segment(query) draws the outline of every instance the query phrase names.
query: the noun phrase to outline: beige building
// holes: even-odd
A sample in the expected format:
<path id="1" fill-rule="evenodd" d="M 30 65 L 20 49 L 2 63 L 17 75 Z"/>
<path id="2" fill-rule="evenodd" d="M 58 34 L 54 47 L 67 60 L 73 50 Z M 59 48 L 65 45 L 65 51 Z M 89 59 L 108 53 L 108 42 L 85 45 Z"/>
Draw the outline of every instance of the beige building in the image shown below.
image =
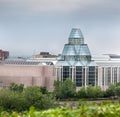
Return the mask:
<path id="1" fill-rule="evenodd" d="M 54 81 L 56 78 L 54 74 L 54 66 L 52 65 L 48 65 L 42 66 L 44 65 L 38 65 L 41 63 L 36 63 L 36 66 L 34 62 L 34 66 L 32 63 L 28 63 L 24 62 L 24 65 L 22 61 L 20 65 L 20 62 L 17 66 L 17 64 L 0 64 L 0 86 L 3 87 L 8 87 L 10 83 L 16 83 L 20 84 L 20 83 L 24 84 L 25 87 L 30 86 L 35 86 L 33 85 L 40 86 L 44 86 L 50 91 L 52 91 L 54 87 L 53 86 Z"/>

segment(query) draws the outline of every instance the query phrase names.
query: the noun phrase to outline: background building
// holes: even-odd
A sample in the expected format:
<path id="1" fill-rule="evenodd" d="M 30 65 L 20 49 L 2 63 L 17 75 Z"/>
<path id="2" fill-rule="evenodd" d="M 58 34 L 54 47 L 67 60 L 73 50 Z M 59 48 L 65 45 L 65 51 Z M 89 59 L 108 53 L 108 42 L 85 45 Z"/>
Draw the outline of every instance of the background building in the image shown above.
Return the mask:
<path id="1" fill-rule="evenodd" d="M 95 86 L 98 85 L 98 66 L 95 62 L 91 60 L 91 55 L 87 44 L 84 44 L 84 38 L 80 29 L 75 29 L 74 27 L 71 32 L 68 40 L 68 44 L 65 44 L 63 50 L 61 57 L 61 61 L 60 59 L 56 64 L 56 67 L 57 79 L 61 81 L 63 81 L 67 78 L 71 78 L 74 83 L 75 81 L 76 86 L 79 87 L 84 86 L 91 85 Z"/>
<path id="2" fill-rule="evenodd" d="M 53 55 L 48 52 L 40 52 L 40 54 L 35 55 L 34 54 L 32 58 L 54 58 L 59 57 L 57 55 Z"/>
<path id="3" fill-rule="evenodd" d="M 21 83 L 25 85 L 25 87 L 34 85 L 41 86 L 45 86 L 50 91 L 51 91 L 55 88 L 53 86 L 54 80 L 58 80 L 63 81 L 67 78 L 71 78 L 74 83 L 75 83 L 78 89 L 82 86 L 86 86 L 91 85 L 96 86 L 100 86 L 103 90 L 107 88 L 110 84 L 114 84 L 120 82 L 120 56 L 111 54 L 99 55 L 95 55 L 91 56 L 91 54 L 87 44 L 84 43 L 84 38 L 80 29 L 74 28 L 73 28 L 68 39 L 68 44 L 64 45 L 63 51 L 60 57 L 54 56 L 53 56 L 47 52 L 42 53 L 38 56 L 28 59 L 7 59 L 3 61 L 0 62 L 0 87 L 5 87 L 9 86 L 9 84 L 14 82 L 19 84 Z M 9 54 L 7 51 L 5 56 L 5 53 L 3 58 L 7 58 Z M 3 56 L 2 53 L 0 56 Z"/>
<path id="4" fill-rule="evenodd" d="M 24 84 L 25 87 L 30 86 L 44 86 L 50 91 L 52 91 L 54 87 L 53 86 L 54 81 L 56 78 L 54 74 L 54 66 L 50 65 L 46 65 L 44 66 L 39 63 L 32 62 L 28 63 L 25 64 L 25 61 L 24 64 L 17 63 L 18 64 L 5 64 L 5 63 L 0 65 L 0 87 L 8 87 L 10 84 L 11 83 Z"/>
<path id="5" fill-rule="evenodd" d="M 120 56 L 118 55 L 108 54 L 104 54 L 106 55 L 94 55 L 92 59 L 94 59 L 94 60 L 98 66 L 98 80 L 99 78 L 98 82 L 99 84 L 97 85 L 101 86 L 102 89 L 106 89 L 110 84 L 114 84 L 120 82 Z"/>
<path id="6" fill-rule="evenodd" d="M 114 55 L 103 55 L 91 57 L 91 55 L 88 47 L 87 44 L 84 44 L 84 38 L 80 29 L 74 28 L 71 32 L 68 40 L 68 44 L 65 44 L 63 50 L 61 57 L 61 58 L 56 64 L 56 75 L 58 80 L 63 81 L 67 78 L 71 78 L 74 83 L 75 81 L 76 86 L 78 87 L 91 85 L 95 86 L 99 86 L 103 89 L 106 89 L 110 84 L 114 84 L 115 83 L 120 82 L 120 56 Z"/>
<path id="7" fill-rule="evenodd" d="M 4 60 L 8 58 L 9 56 L 9 52 L 7 51 L 0 50 L 0 60 Z"/>

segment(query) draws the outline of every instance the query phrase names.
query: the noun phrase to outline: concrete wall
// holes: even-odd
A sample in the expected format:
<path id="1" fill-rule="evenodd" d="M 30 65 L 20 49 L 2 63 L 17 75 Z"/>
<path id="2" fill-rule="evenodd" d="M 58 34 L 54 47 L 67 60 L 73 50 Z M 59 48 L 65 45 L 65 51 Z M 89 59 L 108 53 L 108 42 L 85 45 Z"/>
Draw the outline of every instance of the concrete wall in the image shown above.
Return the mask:
<path id="1" fill-rule="evenodd" d="M 25 88 L 27 86 L 37 85 L 38 86 L 46 86 L 49 91 L 52 91 L 53 90 L 53 86 L 54 80 L 57 78 L 54 75 L 54 66 L 32 66 L 16 65 L 0 65 L 0 81 L 2 86 L 9 86 L 9 84 L 14 82 L 15 83 L 21 84 L 20 83 L 24 84 Z"/>

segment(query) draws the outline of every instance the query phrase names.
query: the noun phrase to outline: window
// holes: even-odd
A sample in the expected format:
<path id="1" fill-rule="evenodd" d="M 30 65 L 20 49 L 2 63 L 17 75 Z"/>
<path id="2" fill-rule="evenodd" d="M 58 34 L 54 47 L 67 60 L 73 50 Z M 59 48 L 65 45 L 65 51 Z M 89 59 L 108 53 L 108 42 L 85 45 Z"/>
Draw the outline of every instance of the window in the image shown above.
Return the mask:
<path id="1" fill-rule="evenodd" d="M 82 67 L 80 66 L 76 66 L 76 86 L 82 86 L 83 81 L 82 72 Z"/>
<path id="2" fill-rule="evenodd" d="M 68 66 L 63 66 L 63 81 L 67 80 L 65 79 L 67 78 L 71 78 L 72 76 L 72 68 L 71 68 Z"/>
<path id="3" fill-rule="evenodd" d="M 96 84 L 95 85 L 96 80 L 95 82 L 96 77 L 96 73 L 95 70 L 96 72 L 95 67 L 91 66 L 93 67 L 89 67 L 89 71 L 88 74 L 89 72 L 88 81 L 88 85 L 90 85 L 95 86 Z"/>

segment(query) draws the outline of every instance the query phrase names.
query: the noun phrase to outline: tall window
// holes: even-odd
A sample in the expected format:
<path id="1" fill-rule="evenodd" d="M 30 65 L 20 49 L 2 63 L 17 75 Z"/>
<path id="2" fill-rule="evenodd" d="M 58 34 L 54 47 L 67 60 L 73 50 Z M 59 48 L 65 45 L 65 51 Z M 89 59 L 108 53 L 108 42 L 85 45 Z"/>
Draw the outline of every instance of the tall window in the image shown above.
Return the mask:
<path id="1" fill-rule="evenodd" d="M 80 66 L 76 66 L 76 86 L 82 86 L 83 81 L 82 72 L 82 67 Z"/>
<path id="2" fill-rule="evenodd" d="M 63 66 L 63 81 L 67 80 L 65 79 L 67 78 L 71 78 L 72 74 L 72 69 L 68 66 Z"/>
<path id="3" fill-rule="evenodd" d="M 114 81 L 112 82 L 117 83 L 117 67 L 115 67 L 113 73 L 114 71 L 114 78 L 113 76 L 114 80 Z"/>
<path id="4" fill-rule="evenodd" d="M 108 67 L 108 84 L 107 85 L 111 84 L 111 67 Z"/>
<path id="5" fill-rule="evenodd" d="M 93 67 L 89 67 L 89 71 L 88 82 L 89 85 L 95 86 L 95 81 L 96 83 L 95 79 L 96 81 L 96 74 L 95 70 L 96 72 L 95 67 L 91 66 Z"/>
<path id="6" fill-rule="evenodd" d="M 104 66 L 102 69 L 102 83 L 103 87 L 105 85 L 104 81 L 105 83 L 104 76 Z"/>
<path id="7" fill-rule="evenodd" d="M 95 77 L 96 83 L 95 81 L 97 87 L 98 85 L 98 67 L 96 67 L 95 70 L 96 75 Z"/>

